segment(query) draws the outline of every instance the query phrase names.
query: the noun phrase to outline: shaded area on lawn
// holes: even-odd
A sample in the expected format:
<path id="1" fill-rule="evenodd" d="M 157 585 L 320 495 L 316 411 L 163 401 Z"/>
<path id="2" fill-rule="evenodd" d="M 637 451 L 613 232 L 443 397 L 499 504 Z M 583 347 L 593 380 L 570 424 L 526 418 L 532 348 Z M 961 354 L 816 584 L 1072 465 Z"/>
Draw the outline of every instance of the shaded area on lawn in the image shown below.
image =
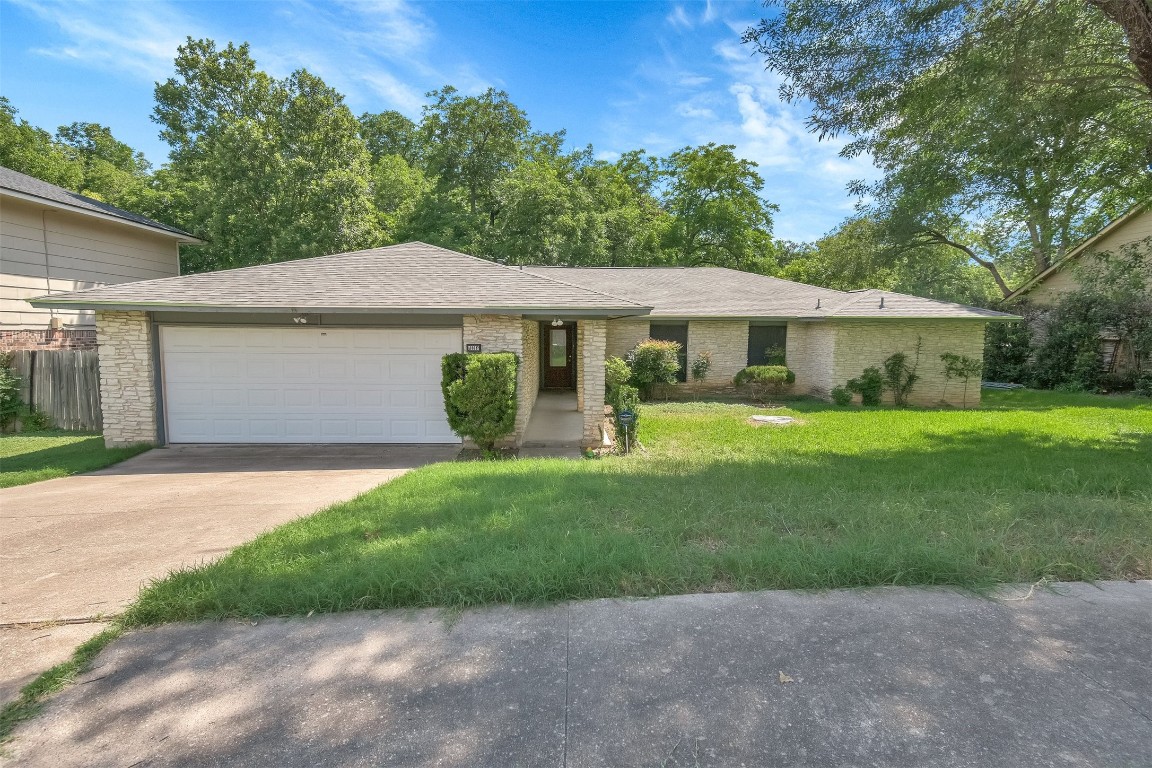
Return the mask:
<path id="1" fill-rule="evenodd" d="M 16 486 L 100 469 L 147 451 L 150 446 L 142 445 L 109 449 L 105 447 L 102 437 L 82 433 L 55 431 L 56 432 L 24 433 L 0 436 L 0 488 Z"/>
<path id="2" fill-rule="evenodd" d="M 745 423 L 753 407 L 689 403 L 647 407 L 648 456 L 578 462 L 548 460 L 438 465 L 419 470 L 349 502 L 269 532 L 215 564 L 179 572 L 145 590 L 126 618 L 129 623 L 410 606 L 463 606 L 487 603 L 777 588 L 824 588 L 889 584 L 946 584 L 977 588 L 1000 582 L 1146 577 L 1152 573 L 1152 411 L 1085 408 L 1043 413 L 804 409 L 806 426 L 762 430 Z"/>

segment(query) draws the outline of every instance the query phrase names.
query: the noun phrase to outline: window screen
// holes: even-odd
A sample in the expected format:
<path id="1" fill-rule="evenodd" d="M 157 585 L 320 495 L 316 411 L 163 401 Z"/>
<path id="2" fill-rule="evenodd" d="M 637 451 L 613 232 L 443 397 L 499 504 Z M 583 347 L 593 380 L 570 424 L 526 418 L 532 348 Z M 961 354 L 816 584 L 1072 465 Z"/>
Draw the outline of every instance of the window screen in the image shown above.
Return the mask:
<path id="1" fill-rule="evenodd" d="M 767 365 L 771 364 L 780 365 L 786 364 L 784 357 L 784 352 L 786 348 L 787 325 L 749 325 L 747 365 Z M 775 353 L 770 356 L 769 351 Z"/>
<path id="2" fill-rule="evenodd" d="M 677 380 L 682 383 L 687 382 L 687 355 L 688 323 L 660 324 L 653 322 L 650 327 L 650 335 L 652 339 L 676 342 L 680 344 L 680 369 L 677 375 Z"/>

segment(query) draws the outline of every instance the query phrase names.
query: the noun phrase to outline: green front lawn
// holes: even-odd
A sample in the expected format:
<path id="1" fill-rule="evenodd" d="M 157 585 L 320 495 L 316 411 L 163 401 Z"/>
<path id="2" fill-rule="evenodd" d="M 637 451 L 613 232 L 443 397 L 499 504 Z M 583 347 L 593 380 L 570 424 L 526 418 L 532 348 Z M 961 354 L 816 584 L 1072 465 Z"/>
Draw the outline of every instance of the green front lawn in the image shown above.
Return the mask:
<path id="1" fill-rule="evenodd" d="M 16 486 L 104 468 L 147 450 L 148 446 L 135 446 L 111 449 L 105 448 L 102 436 L 63 431 L 0 435 L 0 488 Z"/>
<path id="2" fill-rule="evenodd" d="M 746 417 L 762 410 L 742 405 L 692 403 L 645 406 L 643 414 L 647 455 L 591 461 L 536 460 L 442 464 L 421 469 L 346 503 L 273 530 L 215 563 L 178 572 L 144 590 L 125 624 L 403 606 L 463 606 L 488 603 L 775 588 L 825 588 L 890 584 L 946 584 L 977 588 L 998 583 L 1152 576 L 1152 406 L 1145 400 L 1014 392 L 988 394 L 982 411 L 860 410 L 805 403 L 783 410 L 805 422 L 787 427 L 751 426 Z"/>

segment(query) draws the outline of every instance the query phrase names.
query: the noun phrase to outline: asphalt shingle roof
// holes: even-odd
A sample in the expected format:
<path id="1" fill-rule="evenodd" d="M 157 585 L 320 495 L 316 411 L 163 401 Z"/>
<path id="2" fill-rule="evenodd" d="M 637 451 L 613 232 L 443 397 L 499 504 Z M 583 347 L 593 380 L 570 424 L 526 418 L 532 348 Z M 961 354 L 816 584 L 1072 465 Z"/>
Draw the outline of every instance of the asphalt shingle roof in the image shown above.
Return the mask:
<path id="1" fill-rule="evenodd" d="M 0 191 L 7 190 L 31 196 L 84 211 L 105 215 L 176 235 L 198 242 L 196 238 L 191 234 L 140 215 L 79 194 L 28 175 L 0 166 Z"/>
<path id="2" fill-rule="evenodd" d="M 552 277 L 593 290 L 606 292 L 653 307 L 652 316 L 679 317 L 818 318 L 963 318 L 1008 319 L 1014 316 L 1001 312 L 874 289 L 845 292 L 720 267 L 610 268 L 524 267 L 541 276 Z"/>
<path id="3" fill-rule="evenodd" d="M 37 305 L 100 306 L 305 311 L 435 311 L 446 312 L 587 310 L 602 313 L 647 314 L 648 306 L 424 243 L 407 244 L 237 269 L 112 285 L 32 300 Z"/>

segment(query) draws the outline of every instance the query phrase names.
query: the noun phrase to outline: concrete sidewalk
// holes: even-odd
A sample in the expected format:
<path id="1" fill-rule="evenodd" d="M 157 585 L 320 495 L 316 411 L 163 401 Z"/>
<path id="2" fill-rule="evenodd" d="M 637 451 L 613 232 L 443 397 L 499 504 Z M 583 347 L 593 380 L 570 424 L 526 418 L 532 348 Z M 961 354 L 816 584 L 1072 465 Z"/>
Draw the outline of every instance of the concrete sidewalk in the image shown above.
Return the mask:
<path id="1" fill-rule="evenodd" d="M 17 764 L 35 766 L 760 766 L 1148 766 L 1152 747 L 1152 582 L 1060 585 L 1024 600 L 983 599 L 942 590 L 888 589 L 823 593 L 775 592 L 681 596 L 639 601 L 602 600 L 539 608 L 470 611 L 448 626 L 435 611 L 357 613 L 286 620 L 175 625 L 134 633 L 111 646 L 82 680 L 54 699 L 41 716 L 19 728 L 14 745 Z"/>

